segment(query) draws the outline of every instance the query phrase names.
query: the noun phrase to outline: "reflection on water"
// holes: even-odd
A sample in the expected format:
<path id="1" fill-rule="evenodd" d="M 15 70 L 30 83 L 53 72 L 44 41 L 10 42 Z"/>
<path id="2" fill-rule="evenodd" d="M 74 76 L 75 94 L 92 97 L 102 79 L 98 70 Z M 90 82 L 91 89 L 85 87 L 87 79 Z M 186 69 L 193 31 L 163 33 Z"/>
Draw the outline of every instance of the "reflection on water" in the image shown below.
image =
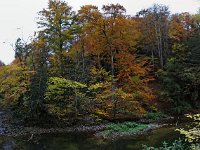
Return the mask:
<path id="1" fill-rule="evenodd" d="M 60 135 L 47 134 L 38 136 L 34 136 L 33 140 L 29 141 L 28 142 L 29 137 L 22 137 L 18 138 L 14 137 L 0 137 L 0 149 L 7 150 L 13 150 L 17 149 L 22 150 L 138 150 L 142 149 L 142 145 L 155 146 L 161 146 L 163 141 L 169 142 L 169 143 L 179 138 L 180 135 L 176 132 L 174 127 L 166 127 L 154 131 L 145 135 L 135 137 L 123 138 L 119 139 L 115 141 L 107 141 L 102 139 L 98 139 L 93 136 L 94 135 L 88 134 L 58 134 Z"/>

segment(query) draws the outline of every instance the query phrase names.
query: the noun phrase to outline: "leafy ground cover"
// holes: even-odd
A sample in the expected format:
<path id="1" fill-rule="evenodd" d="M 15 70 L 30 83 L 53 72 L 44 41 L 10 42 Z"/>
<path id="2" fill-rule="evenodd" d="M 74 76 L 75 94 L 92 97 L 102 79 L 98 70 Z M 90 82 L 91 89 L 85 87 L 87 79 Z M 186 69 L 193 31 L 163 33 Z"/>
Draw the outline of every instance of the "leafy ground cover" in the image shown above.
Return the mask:
<path id="1" fill-rule="evenodd" d="M 100 136 L 107 139 L 115 139 L 115 138 L 127 136 L 132 135 L 138 134 L 145 130 L 148 130 L 146 129 L 151 128 L 150 125 L 138 123 L 132 122 L 126 122 L 122 123 L 113 123 L 109 125 L 102 131 L 96 134 L 98 136 Z"/>

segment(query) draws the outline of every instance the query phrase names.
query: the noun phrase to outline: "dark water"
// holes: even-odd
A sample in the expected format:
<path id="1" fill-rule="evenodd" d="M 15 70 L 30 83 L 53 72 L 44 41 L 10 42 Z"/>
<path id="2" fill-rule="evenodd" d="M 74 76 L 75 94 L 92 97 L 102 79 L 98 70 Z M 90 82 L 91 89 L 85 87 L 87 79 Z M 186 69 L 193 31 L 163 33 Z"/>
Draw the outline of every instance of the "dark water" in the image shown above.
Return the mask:
<path id="1" fill-rule="evenodd" d="M 174 131 L 176 127 L 165 127 L 160 129 L 159 129 L 145 135 L 134 137 L 124 138 L 114 141 L 108 141 L 100 139 L 95 138 L 93 135 L 89 134 L 61 134 L 57 135 L 53 134 L 47 134 L 33 137 L 33 140 L 29 141 L 27 140 L 31 137 L 0 137 L 0 149 L 5 150 L 39 150 L 138 150 L 142 149 L 142 145 L 155 146 L 161 146 L 163 141 L 169 142 L 170 143 L 176 139 L 180 137 L 179 133 Z"/>

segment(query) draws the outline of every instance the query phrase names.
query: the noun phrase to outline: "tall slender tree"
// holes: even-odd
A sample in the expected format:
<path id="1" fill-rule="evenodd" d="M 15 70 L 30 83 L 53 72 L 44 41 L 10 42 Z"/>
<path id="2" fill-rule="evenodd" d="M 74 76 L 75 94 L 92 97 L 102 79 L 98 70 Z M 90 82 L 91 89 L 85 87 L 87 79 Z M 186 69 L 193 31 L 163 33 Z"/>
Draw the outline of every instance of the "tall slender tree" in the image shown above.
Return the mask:
<path id="1" fill-rule="evenodd" d="M 66 55 L 70 48 L 72 44 L 73 38 L 74 40 L 73 31 L 74 17 L 75 13 L 70 9 L 72 9 L 66 2 L 58 0 L 50 0 L 48 6 L 48 8 L 43 10 L 44 11 L 39 12 L 40 17 L 40 21 L 37 23 L 41 26 L 40 27 L 44 33 L 45 36 L 48 41 L 47 42 L 48 50 L 49 48 L 51 55 L 50 64 L 53 68 L 54 67 L 52 71 L 59 76 L 66 76 L 67 69 L 66 68 L 65 62 L 67 62 L 67 57 Z"/>
<path id="2" fill-rule="evenodd" d="M 159 63 L 161 68 L 165 65 L 167 58 L 168 57 L 170 53 L 169 44 L 169 17 L 170 11 L 169 13 L 168 7 L 161 5 L 153 5 L 155 6 L 148 8 L 150 9 L 143 10 L 138 13 L 138 16 L 142 16 L 141 22 L 143 39 L 144 45 L 143 49 L 144 47 L 147 51 L 149 50 L 151 51 L 152 61 L 154 65 L 155 60 L 154 56 L 155 56 L 159 59 Z"/>

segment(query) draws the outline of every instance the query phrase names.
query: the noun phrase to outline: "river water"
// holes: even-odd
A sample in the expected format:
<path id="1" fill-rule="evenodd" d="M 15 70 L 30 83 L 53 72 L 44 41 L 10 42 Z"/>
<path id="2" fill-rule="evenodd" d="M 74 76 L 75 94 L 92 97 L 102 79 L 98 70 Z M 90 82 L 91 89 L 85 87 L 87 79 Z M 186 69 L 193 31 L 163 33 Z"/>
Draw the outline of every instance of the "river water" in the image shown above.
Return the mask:
<path id="1" fill-rule="evenodd" d="M 160 146 L 161 146 L 163 141 L 165 141 L 171 144 L 174 140 L 179 139 L 180 135 L 179 133 L 175 131 L 176 127 L 164 127 L 159 129 L 158 129 L 144 135 L 122 138 L 114 141 L 110 141 L 101 139 L 95 137 L 91 134 L 56 134 L 45 134 L 36 136 L 33 136 L 33 139 L 29 141 L 27 140 L 31 137 L 0 137 L 0 149 L 5 150 L 60 150 L 138 150 L 142 149 L 142 145 L 155 146 L 155 147 Z"/>

